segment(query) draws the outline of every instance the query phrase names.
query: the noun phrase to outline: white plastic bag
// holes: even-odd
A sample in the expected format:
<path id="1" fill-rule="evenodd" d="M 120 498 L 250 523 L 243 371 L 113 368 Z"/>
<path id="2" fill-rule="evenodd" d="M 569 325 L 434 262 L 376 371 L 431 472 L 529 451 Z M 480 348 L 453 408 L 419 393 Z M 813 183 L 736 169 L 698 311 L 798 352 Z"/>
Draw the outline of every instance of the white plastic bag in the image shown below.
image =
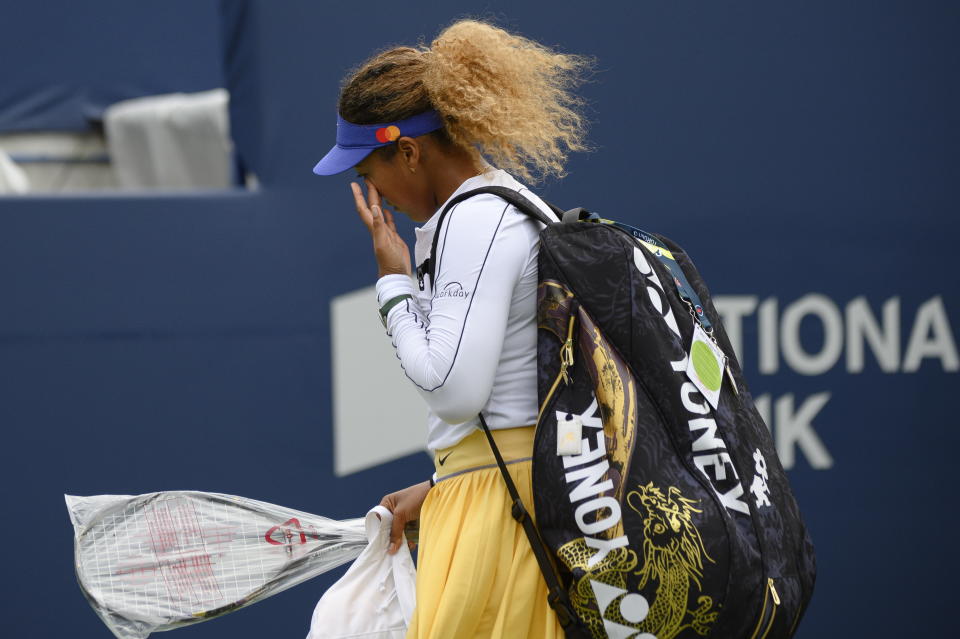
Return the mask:
<path id="1" fill-rule="evenodd" d="M 415 603 L 415 568 L 404 538 L 397 553 L 390 556 L 387 552 L 393 515 L 383 506 L 377 506 L 368 512 L 365 522 L 368 544 L 341 579 L 328 589 L 315 607 L 308 639 L 404 639 L 412 616 Z"/>

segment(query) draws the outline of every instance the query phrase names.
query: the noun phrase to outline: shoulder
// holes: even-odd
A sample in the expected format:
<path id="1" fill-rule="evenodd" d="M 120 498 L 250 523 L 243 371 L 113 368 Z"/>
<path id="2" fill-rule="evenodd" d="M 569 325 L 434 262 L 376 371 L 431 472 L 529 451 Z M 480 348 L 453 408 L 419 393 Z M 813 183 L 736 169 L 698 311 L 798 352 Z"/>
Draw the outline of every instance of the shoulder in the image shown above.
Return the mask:
<path id="1" fill-rule="evenodd" d="M 502 226 L 505 220 L 519 214 L 509 203 L 493 194 L 484 193 L 466 199 L 452 206 L 445 217 L 441 222 L 441 234 L 446 235 L 450 233 L 463 234 L 469 234 L 478 233 L 485 230 L 493 231 Z"/>
<path id="2" fill-rule="evenodd" d="M 516 250 L 525 251 L 537 243 L 543 224 L 529 217 L 510 203 L 499 197 L 491 194 L 482 194 L 459 203 L 451 209 L 440 230 L 439 242 L 441 246 L 447 243 L 485 243 L 494 241 L 503 246 L 514 246 Z"/>
<path id="3" fill-rule="evenodd" d="M 503 198 L 495 194 L 489 193 L 480 193 L 457 203 L 448 211 L 444 224 L 454 217 L 488 224 L 493 218 L 512 225 L 530 219 L 527 215 Z M 541 211 L 550 219 L 557 219 L 549 205 L 526 187 L 521 187 L 514 190 Z"/>
<path id="4" fill-rule="evenodd" d="M 490 231 L 496 230 L 498 234 L 506 231 L 512 234 L 518 232 L 524 236 L 537 235 L 542 225 L 533 221 L 503 198 L 493 193 L 478 193 L 453 205 L 440 220 L 441 234 L 466 232 L 488 235 Z M 497 187 L 509 189 L 527 199 L 550 219 L 557 218 L 547 204 L 527 187 L 505 171 L 491 168 L 487 172 L 464 183 L 461 188 L 466 191 L 484 187 Z"/>
<path id="5" fill-rule="evenodd" d="M 462 217 L 466 217 L 494 213 L 501 213 L 510 205 L 505 200 L 491 193 L 479 193 L 463 200 L 453 205 L 448 213 L 448 217 L 455 215 Z"/>

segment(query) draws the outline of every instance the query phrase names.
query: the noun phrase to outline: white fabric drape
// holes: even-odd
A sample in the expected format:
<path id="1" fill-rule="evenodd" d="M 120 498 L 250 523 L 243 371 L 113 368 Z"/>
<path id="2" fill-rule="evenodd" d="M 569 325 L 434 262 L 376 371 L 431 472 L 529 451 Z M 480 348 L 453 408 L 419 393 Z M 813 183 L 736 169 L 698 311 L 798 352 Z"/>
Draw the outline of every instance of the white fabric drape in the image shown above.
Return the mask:
<path id="1" fill-rule="evenodd" d="M 29 180 L 23 170 L 18 167 L 3 150 L 0 150 L 0 194 L 20 194 L 28 192 L 30 188 Z"/>
<path id="2" fill-rule="evenodd" d="M 198 93 L 151 96 L 118 102 L 105 111 L 104 122 L 109 153 L 121 189 L 221 189 L 230 187 L 232 172 L 228 109 L 229 94 L 223 88 Z"/>
<path id="3" fill-rule="evenodd" d="M 404 540 L 394 555 L 387 554 L 392 518 L 391 512 L 382 506 L 376 506 L 366 515 L 366 530 L 369 544 L 340 579 L 328 589 L 315 607 L 308 639 L 404 639 L 414 610 L 416 573 L 412 558 Z"/>

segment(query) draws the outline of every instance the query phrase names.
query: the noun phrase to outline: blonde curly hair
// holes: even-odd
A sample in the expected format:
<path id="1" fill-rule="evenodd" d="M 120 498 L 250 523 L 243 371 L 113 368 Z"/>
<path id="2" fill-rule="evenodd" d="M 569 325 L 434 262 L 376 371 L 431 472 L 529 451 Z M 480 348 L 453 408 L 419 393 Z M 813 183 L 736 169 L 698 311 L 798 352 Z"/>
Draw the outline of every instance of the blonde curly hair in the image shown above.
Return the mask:
<path id="1" fill-rule="evenodd" d="M 375 55 L 348 76 L 341 91 L 338 109 L 344 119 L 359 125 L 401 120 L 433 108 L 442 115 L 446 127 L 435 134 L 444 142 L 469 150 L 479 165 L 481 154 L 494 164 L 532 182 L 549 175 L 562 176 L 568 152 L 589 149 L 585 139 L 586 121 L 580 112 L 584 101 L 573 92 L 593 63 L 587 57 L 556 52 L 536 42 L 481 21 L 461 20 L 444 29 L 428 47 L 396 47 Z"/>

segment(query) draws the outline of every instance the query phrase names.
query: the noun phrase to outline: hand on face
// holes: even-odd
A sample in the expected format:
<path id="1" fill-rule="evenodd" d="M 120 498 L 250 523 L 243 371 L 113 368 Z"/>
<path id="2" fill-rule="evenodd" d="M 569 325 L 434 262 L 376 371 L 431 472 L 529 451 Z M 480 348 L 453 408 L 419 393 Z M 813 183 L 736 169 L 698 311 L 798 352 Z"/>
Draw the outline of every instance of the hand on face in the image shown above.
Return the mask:
<path id="1" fill-rule="evenodd" d="M 373 240 L 374 252 L 378 267 L 378 277 L 390 274 L 411 274 L 411 261 L 409 248 L 397 231 L 391 212 L 382 208 L 380 195 L 376 188 L 370 181 L 366 179 L 367 193 L 366 199 L 359 184 L 355 182 L 350 182 L 358 214 L 370 233 Z"/>

